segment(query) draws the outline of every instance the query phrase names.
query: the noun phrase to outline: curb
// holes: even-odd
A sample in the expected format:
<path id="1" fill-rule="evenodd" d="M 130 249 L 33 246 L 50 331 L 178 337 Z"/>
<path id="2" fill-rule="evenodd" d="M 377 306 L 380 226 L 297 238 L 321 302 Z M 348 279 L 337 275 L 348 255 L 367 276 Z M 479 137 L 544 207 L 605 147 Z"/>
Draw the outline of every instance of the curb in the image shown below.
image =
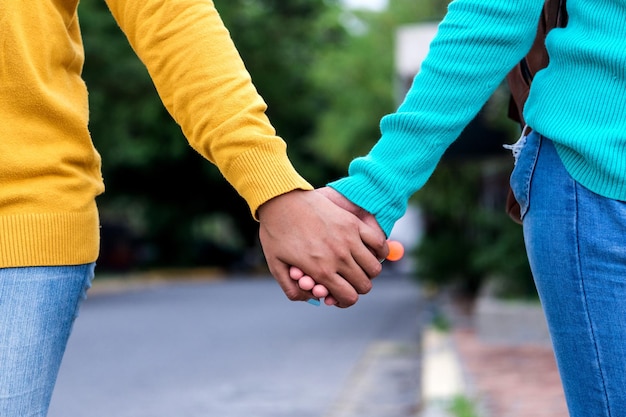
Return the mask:
<path id="1" fill-rule="evenodd" d="M 419 362 L 420 350 L 417 344 L 403 342 L 378 340 L 370 345 L 346 382 L 343 389 L 335 403 L 323 417 L 379 417 L 402 416 L 417 416 L 417 407 L 419 399 Z"/>
<path id="2" fill-rule="evenodd" d="M 96 296 L 117 294 L 129 291 L 142 290 L 177 282 L 219 281 L 225 279 L 223 271 L 211 268 L 197 268 L 193 269 L 165 269 L 142 272 L 115 274 L 97 273 L 88 292 L 88 298 Z"/>
<path id="3" fill-rule="evenodd" d="M 466 396 L 467 388 L 461 364 L 452 339 L 452 334 L 431 327 L 424 330 L 422 341 L 422 402 L 423 406 L 420 417 L 453 417 L 450 409 L 452 402 L 457 398 Z"/>

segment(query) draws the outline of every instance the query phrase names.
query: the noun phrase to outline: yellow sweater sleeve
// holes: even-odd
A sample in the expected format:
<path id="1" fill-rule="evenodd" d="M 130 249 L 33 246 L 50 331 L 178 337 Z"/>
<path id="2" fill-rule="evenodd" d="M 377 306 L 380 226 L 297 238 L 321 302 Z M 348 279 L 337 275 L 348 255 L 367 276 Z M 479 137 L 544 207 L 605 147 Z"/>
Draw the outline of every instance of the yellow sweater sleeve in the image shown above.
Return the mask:
<path id="1" fill-rule="evenodd" d="M 166 108 L 181 127 L 191 146 L 218 167 L 224 176 L 248 203 L 253 215 L 261 204 L 273 197 L 295 189 L 308 189 L 312 188 L 294 169 L 287 156 L 285 142 L 277 136 L 265 113 L 266 105 L 252 84 L 251 79 L 212 1 L 208 0 L 107 0 L 108 6 L 138 56 L 146 66 Z"/>

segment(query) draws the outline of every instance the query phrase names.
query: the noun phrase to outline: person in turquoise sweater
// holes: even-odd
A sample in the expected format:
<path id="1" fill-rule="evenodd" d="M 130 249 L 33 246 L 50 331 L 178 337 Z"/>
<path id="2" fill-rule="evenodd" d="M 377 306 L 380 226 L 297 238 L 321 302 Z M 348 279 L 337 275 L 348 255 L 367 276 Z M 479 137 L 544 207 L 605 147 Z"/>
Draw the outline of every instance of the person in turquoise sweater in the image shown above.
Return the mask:
<path id="1" fill-rule="evenodd" d="M 570 413 L 574 417 L 626 416 L 626 23 L 626 2 L 619 0 L 567 0 L 569 20 L 566 27 L 552 30 L 545 41 L 550 60 L 549 66 L 535 75 L 523 115 L 533 133 L 517 142 L 516 164 L 510 182 L 522 210 L 524 235 L 529 260 L 548 323 Z M 337 203 L 352 209 L 355 214 L 371 212 L 388 235 L 396 221 L 404 214 L 410 196 L 419 190 L 429 178 L 445 150 L 476 115 L 508 73 L 531 48 L 544 0 L 455 0 L 451 4 L 430 46 L 430 51 L 398 111 L 381 119 L 381 138 L 366 156 L 355 159 L 350 165 L 348 176 L 330 184 L 324 192 Z"/>

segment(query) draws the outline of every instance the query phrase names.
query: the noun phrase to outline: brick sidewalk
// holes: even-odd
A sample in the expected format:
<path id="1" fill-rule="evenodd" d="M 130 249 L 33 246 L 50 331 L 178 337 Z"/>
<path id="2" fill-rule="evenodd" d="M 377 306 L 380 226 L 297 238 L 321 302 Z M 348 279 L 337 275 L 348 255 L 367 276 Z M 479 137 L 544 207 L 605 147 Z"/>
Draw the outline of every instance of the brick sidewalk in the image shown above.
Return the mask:
<path id="1" fill-rule="evenodd" d="M 471 388 L 471 394 L 476 397 L 487 417 L 567 417 L 568 413 L 560 380 L 551 348 L 537 345 L 515 345 L 511 346 L 492 344 L 481 342 L 471 328 L 460 328 L 453 331 L 453 340 L 468 384 Z"/>

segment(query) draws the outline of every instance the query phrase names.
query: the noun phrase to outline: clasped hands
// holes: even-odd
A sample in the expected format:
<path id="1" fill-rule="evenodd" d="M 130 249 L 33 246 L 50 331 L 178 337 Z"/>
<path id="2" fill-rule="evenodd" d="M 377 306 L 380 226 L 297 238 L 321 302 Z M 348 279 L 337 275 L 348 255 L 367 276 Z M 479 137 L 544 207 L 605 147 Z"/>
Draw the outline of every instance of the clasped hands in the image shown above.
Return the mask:
<path id="1" fill-rule="evenodd" d="M 324 302 L 341 307 L 348 307 L 356 303 L 360 295 L 368 293 L 372 287 L 372 280 L 383 270 L 379 259 L 384 259 L 388 253 L 386 238 L 373 215 L 355 205 L 333 189 L 326 187 L 312 191 L 295 190 L 272 199 L 262 205 L 258 211 L 260 226 L 259 235 L 268 267 L 287 297 L 293 301 L 302 301 L 320 297 L 309 290 L 300 288 L 297 279 L 307 275 L 329 292 Z"/>

